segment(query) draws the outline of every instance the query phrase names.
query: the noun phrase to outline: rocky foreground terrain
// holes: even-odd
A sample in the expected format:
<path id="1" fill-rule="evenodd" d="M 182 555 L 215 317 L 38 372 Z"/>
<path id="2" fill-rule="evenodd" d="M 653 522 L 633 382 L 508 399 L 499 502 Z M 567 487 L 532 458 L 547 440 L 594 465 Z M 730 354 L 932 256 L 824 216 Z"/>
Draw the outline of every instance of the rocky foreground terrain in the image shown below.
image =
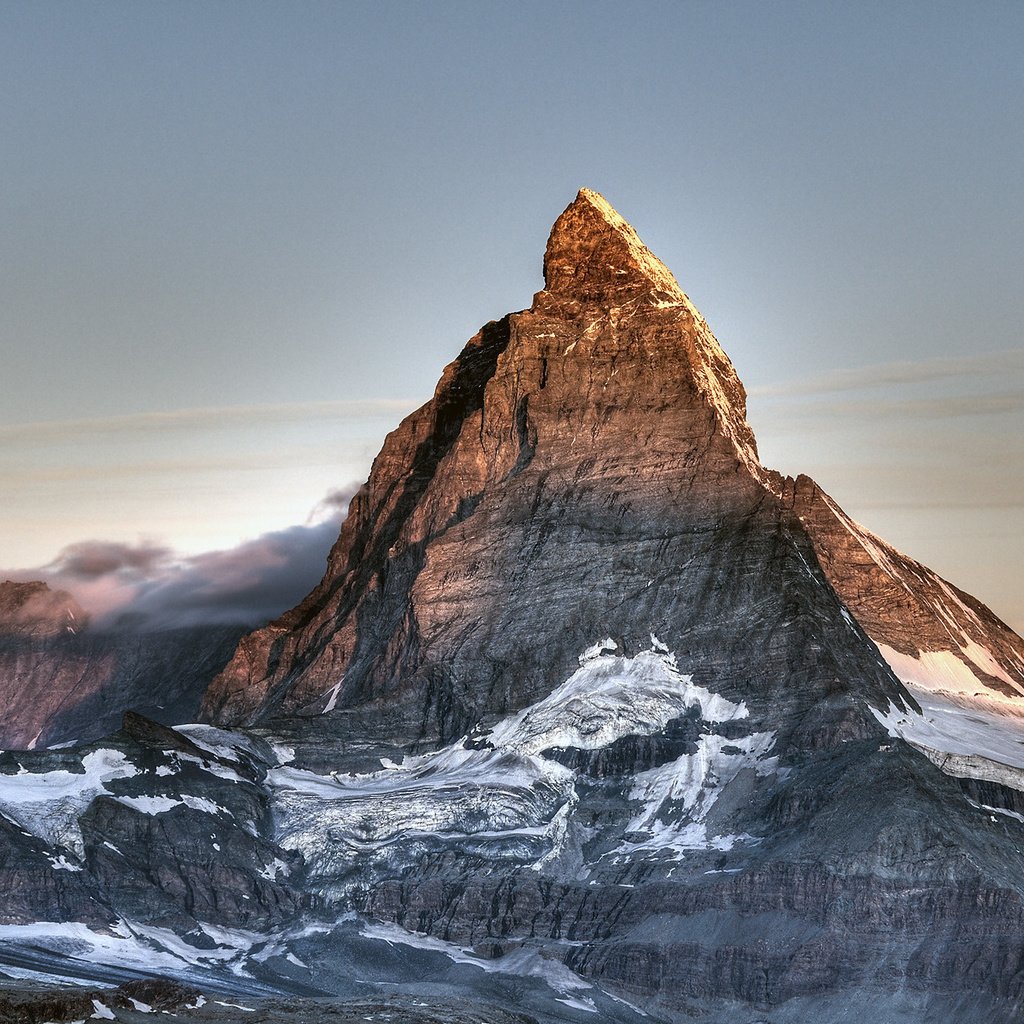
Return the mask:
<path id="1" fill-rule="evenodd" d="M 554 225 L 545 256 L 545 286 L 528 309 L 485 325 L 444 372 L 433 399 L 390 434 L 345 522 L 321 584 L 295 610 L 244 638 L 202 698 L 203 724 L 167 726 L 130 712 L 114 735 L 72 748 L 8 752 L 0 757 L 0 970 L 25 986 L 54 978 L 108 986 L 159 973 L 201 993 L 171 1012 L 197 1019 L 324 1019 L 750 1022 L 1012 1022 L 1024 1014 L 1024 643 L 981 604 L 855 524 L 808 478 L 787 479 L 760 465 L 737 373 L 676 280 L 601 196 L 584 189 Z M 95 1019 L 134 1019 L 110 997 Z"/>

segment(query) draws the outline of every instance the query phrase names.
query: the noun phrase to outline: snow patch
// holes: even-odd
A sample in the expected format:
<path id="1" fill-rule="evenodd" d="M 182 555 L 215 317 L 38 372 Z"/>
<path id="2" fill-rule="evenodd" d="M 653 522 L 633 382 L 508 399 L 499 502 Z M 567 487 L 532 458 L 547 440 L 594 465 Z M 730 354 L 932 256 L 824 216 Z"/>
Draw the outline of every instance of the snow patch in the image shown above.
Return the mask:
<path id="1" fill-rule="evenodd" d="M 1024 713 L 1010 711 L 993 698 L 980 701 L 952 693 L 941 693 L 911 685 L 911 691 L 923 711 L 904 710 L 890 703 L 885 711 L 871 708 L 873 714 L 892 736 L 931 750 L 949 754 L 981 757 L 999 764 L 1024 769 Z"/>
<path id="2" fill-rule="evenodd" d="M 106 784 L 116 779 L 130 778 L 139 774 L 139 770 L 120 750 L 100 749 L 86 754 L 81 761 L 83 772 L 78 773 L 61 769 L 40 773 L 32 773 L 22 768 L 17 775 L 0 775 L 0 812 L 49 845 L 70 847 L 80 858 L 85 853 L 78 820 L 95 797 L 108 792 Z"/>
<path id="3" fill-rule="evenodd" d="M 191 723 L 174 727 L 176 731 L 183 735 L 200 748 L 216 757 L 231 761 L 238 762 L 242 753 L 259 760 L 260 755 L 256 745 L 246 736 L 204 724 Z"/>
<path id="4" fill-rule="evenodd" d="M 326 714 L 335 710 L 343 680 L 339 680 L 325 695 L 329 695 L 326 704 L 321 713 Z"/>
<path id="5" fill-rule="evenodd" d="M 573 997 L 575 993 L 594 987 L 559 962 L 547 959 L 532 951 L 525 949 L 515 950 L 493 959 L 484 959 L 476 956 L 469 950 L 430 936 L 409 932 L 397 926 L 378 923 L 366 923 L 360 932 L 364 937 L 384 941 L 390 945 L 399 944 L 444 954 L 456 963 L 472 965 L 488 973 L 505 974 L 537 978 L 562 997 Z"/>
<path id="6" fill-rule="evenodd" d="M 210 814 L 231 817 L 230 811 L 206 798 L 196 796 L 189 794 L 184 794 L 179 797 L 172 797 L 164 795 L 118 796 L 116 801 L 148 815 L 159 815 L 180 806 L 187 806 L 192 809 Z"/>
<path id="7" fill-rule="evenodd" d="M 759 732 L 743 738 L 730 740 L 718 735 L 701 735 L 696 753 L 682 756 L 674 761 L 638 774 L 635 779 L 629 798 L 643 803 L 643 808 L 625 828 L 626 835 L 640 834 L 643 838 L 626 840 L 611 853 L 612 857 L 651 853 L 656 855 L 673 854 L 677 860 L 688 850 L 702 849 L 729 850 L 737 843 L 757 841 L 748 834 L 709 836 L 705 819 L 724 788 L 745 769 L 752 769 L 759 777 L 771 774 L 777 769 L 777 758 L 765 756 L 775 741 L 774 732 Z"/>
<path id="8" fill-rule="evenodd" d="M 75 872 L 79 872 L 83 870 L 81 866 L 68 861 L 66 857 L 62 854 L 55 856 L 51 854 L 48 858 L 51 864 L 55 869 Z"/>
<path id="9" fill-rule="evenodd" d="M 877 647 L 894 674 L 906 684 L 923 690 L 965 697 L 981 696 L 1016 706 L 1024 706 L 1024 702 L 996 691 L 978 675 L 971 666 L 990 676 L 1003 680 L 1019 692 L 1022 688 L 1006 672 L 988 649 L 969 640 L 959 648 L 960 654 L 952 650 L 936 651 L 919 651 L 917 656 L 902 653 L 883 643 L 876 642 Z"/>
<path id="10" fill-rule="evenodd" d="M 744 704 L 735 704 L 692 683 L 692 677 L 679 672 L 675 656 L 666 652 L 659 640 L 656 647 L 639 653 L 633 658 L 608 654 L 618 646 L 610 639 L 590 647 L 580 659 L 580 668 L 564 683 L 539 702 L 498 724 L 486 737 L 496 747 L 514 750 L 531 756 L 553 748 L 601 749 L 628 735 L 654 735 L 692 707 L 698 707 L 704 720 L 718 722 L 746 717 L 747 710 Z"/>

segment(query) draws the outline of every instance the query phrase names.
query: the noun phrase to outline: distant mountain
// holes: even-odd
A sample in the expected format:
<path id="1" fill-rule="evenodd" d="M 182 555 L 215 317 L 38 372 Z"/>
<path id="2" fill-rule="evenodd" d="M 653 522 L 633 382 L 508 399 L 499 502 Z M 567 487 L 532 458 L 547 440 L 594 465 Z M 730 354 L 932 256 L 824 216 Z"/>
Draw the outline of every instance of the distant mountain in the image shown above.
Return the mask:
<path id="1" fill-rule="evenodd" d="M 1024 732 L 1021 722 L 1024 643 L 982 605 L 854 523 L 808 478 L 788 479 L 760 465 L 739 378 L 702 317 L 667 270 L 601 195 L 584 189 L 555 223 L 544 258 L 545 286 L 528 309 L 487 324 L 444 371 L 433 398 L 389 435 L 350 511 L 321 583 L 296 609 L 245 637 L 203 697 L 205 724 L 168 729 L 131 714 L 115 737 L 80 748 L 0 757 L 0 817 L 11 853 L 0 872 L 8 898 L 0 961 L 63 977 L 71 955 L 109 970 L 150 965 L 197 985 L 331 999 L 392 993 L 425 1004 L 433 1020 L 456 1020 L 450 999 L 482 1000 L 500 1009 L 467 1011 L 474 1022 L 522 1013 L 539 1021 L 752 1021 L 1012 1022 L 1024 1013 Z"/>
<path id="2" fill-rule="evenodd" d="M 171 724 L 194 719 L 208 681 L 226 664 L 246 627 L 217 625 L 154 631 L 96 629 L 72 595 L 62 590 L 51 590 L 45 582 L 0 582 L 0 704 L 5 712 L 0 719 L 0 748 L 20 749 L 94 739 L 118 729 L 124 711 L 133 708 Z"/>
<path id="3" fill-rule="evenodd" d="M 43 581 L 19 582 L 8 580 L 0 583 L 0 637 L 21 637 L 44 638 L 77 633 L 87 622 L 87 616 L 72 595 L 62 590 L 53 590 Z"/>

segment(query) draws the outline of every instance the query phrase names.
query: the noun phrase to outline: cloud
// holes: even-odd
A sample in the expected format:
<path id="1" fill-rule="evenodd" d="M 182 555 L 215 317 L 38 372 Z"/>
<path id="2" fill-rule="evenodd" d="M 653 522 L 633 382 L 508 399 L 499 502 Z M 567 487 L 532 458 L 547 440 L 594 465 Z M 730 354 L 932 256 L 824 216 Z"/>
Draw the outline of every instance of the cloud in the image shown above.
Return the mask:
<path id="1" fill-rule="evenodd" d="M 837 400 L 826 403 L 798 402 L 778 408 L 762 410 L 765 419 L 774 416 L 809 418 L 822 421 L 826 424 L 831 420 L 842 418 L 864 423 L 871 423 L 880 419 L 933 419 L 1007 415 L 1024 411 L 1024 389 L 983 394 L 908 398 L 901 396 Z"/>
<path id="2" fill-rule="evenodd" d="M 314 508 L 307 519 L 306 525 L 320 520 L 326 516 L 330 518 L 344 517 L 355 494 L 355 488 L 351 487 L 345 488 L 333 489 L 326 494 Z"/>
<path id="3" fill-rule="evenodd" d="M 145 541 L 135 545 L 101 540 L 82 541 L 66 547 L 49 565 L 6 574 L 19 580 L 42 579 L 51 585 L 69 591 L 93 617 L 94 628 L 120 629 L 140 632 L 204 624 L 239 624 L 254 627 L 272 619 L 299 602 L 322 579 L 328 554 L 338 535 L 340 523 L 355 490 L 355 486 L 329 492 L 317 505 L 306 523 L 270 532 L 227 549 L 185 557 L 158 543 Z"/>
<path id="4" fill-rule="evenodd" d="M 69 580 L 87 581 L 115 573 L 125 573 L 145 577 L 170 560 L 173 554 L 170 548 L 144 541 L 137 545 L 106 541 L 85 541 L 70 545 L 62 550 L 55 561 L 47 568 L 49 572 Z"/>
<path id="5" fill-rule="evenodd" d="M 803 380 L 751 387 L 750 394 L 757 397 L 786 397 L 811 396 L 897 385 L 913 385 L 953 379 L 996 377 L 1004 378 L 1018 376 L 1024 372 L 1024 350 L 1005 350 L 997 352 L 961 357 L 950 357 L 911 361 L 899 361 L 839 370 L 832 373 Z"/>
<path id="6" fill-rule="evenodd" d="M 142 432 L 162 433 L 170 429 L 188 430 L 216 426 L 247 426 L 254 423 L 260 424 L 323 419 L 403 415 L 413 410 L 417 403 L 407 399 L 368 399 L 358 400 L 194 408 L 114 416 L 0 425 L 0 440 L 42 441 L 101 434 L 136 435 Z"/>

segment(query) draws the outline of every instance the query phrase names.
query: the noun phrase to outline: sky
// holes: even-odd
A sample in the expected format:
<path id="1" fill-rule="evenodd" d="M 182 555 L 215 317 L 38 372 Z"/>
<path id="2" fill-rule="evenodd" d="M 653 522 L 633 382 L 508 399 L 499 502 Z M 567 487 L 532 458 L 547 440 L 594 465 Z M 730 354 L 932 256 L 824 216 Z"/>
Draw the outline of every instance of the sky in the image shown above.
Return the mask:
<path id="1" fill-rule="evenodd" d="M 331 496 L 357 487 L 387 431 L 431 394 L 441 370 L 483 322 L 531 304 L 549 226 L 582 185 L 602 191 L 670 268 L 712 326 L 748 388 L 750 419 L 766 465 L 812 475 L 853 517 L 982 599 L 1019 631 L 1024 615 L 1024 4 L 1014 3 L 623 3 L 67 2 L 0 2 L 0 356 L 0 567 L 53 572 L 89 543 L 160 552 L 159 563 L 185 573 L 295 531 L 325 547 L 340 510 Z"/>

